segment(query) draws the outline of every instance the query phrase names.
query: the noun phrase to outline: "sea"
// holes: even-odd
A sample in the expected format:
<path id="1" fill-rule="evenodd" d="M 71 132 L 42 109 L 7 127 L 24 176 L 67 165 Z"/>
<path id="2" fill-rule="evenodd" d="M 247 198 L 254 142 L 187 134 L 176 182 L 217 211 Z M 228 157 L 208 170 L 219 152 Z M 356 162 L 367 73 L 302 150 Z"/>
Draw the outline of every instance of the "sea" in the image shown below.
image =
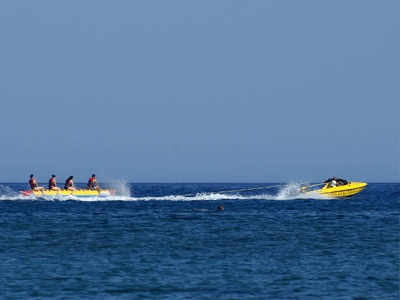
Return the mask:
<path id="1" fill-rule="evenodd" d="M 90 197 L 38 198 L 21 196 L 18 191 L 28 189 L 28 183 L 0 183 L 0 299 L 399 299 L 400 249 L 399 209 L 400 183 L 371 183 L 360 193 L 350 198 L 332 199 L 317 194 L 299 195 L 293 192 L 299 189 L 299 183 L 116 183 L 101 184 L 118 190 L 117 195 L 103 198 Z"/>

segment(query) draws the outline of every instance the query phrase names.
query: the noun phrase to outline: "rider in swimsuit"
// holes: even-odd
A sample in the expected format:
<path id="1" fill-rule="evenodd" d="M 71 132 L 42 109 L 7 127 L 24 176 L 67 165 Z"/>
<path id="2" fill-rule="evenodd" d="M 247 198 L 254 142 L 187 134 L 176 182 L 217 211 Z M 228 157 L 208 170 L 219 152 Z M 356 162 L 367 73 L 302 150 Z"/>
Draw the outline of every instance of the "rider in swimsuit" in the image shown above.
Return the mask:
<path id="1" fill-rule="evenodd" d="M 52 175 L 52 177 L 49 181 L 49 186 L 48 184 L 49 190 L 55 190 L 59 191 L 61 189 L 57 187 L 56 184 L 56 176 L 54 175 Z"/>
<path id="2" fill-rule="evenodd" d="M 73 176 L 69 176 L 65 183 L 64 188 L 66 190 L 70 190 L 74 191 L 77 189 L 74 187 Z"/>
<path id="3" fill-rule="evenodd" d="M 90 190 L 100 190 L 100 187 L 96 179 L 96 175 L 94 173 L 90 179 L 89 177 L 88 183 L 87 185 Z"/>
<path id="4" fill-rule="evenodd" d="M 44 188 L 43 187 L 39 187 L 37 183 L 36 179 L 35 179 L 33 174 L 31 174 L 30 177 L 29 184 L 31 188 L 31 190 L 36 191 L 41 191 L 42 193 L 44 192 Z"/>

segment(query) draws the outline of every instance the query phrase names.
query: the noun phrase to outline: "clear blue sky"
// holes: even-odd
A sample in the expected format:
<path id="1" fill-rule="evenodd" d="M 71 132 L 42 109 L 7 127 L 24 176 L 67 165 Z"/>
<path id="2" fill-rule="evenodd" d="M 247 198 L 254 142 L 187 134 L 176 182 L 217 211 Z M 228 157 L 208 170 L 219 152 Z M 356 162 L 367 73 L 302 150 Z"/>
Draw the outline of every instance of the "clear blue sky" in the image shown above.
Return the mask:
<path id="1" fill-rule="evenodd" d="M 100 1 L 23 1 L 1 0 L 0 5 L 0 125 L 1 131 L 0 182 L 26 182 L 30 173 L 34 173 L 39 182 L 46 182 L 53 172 L 61 181 L 73 174 L 77 182 L 84 182 L 95 171 L 100 181 L 125 180 L 131 182 L 260 182 L 321 181 L 333 175 L 355 181 L 399 181 L 400 57 L 400 1 L 340 1 L 277 1 Z"/>

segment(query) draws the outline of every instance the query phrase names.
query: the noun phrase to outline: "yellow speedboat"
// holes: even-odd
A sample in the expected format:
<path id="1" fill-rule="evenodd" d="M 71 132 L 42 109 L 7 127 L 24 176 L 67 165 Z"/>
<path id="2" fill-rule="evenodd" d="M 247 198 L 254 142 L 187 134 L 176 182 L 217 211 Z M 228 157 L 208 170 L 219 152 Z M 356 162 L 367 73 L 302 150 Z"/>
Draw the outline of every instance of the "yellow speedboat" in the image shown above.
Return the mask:
<path id="1" fill-rule="evenodd" d="M 347 184 L 341 185 L 334 187 L 332 187 L 330 183 L 326 183 L 322 188 L 316 191 L 320 194 L 325 195 L 329 197 L 347 197 L 352 196 L 362 191 L 367 185 L 367 183 L 361 182 L 348 182 Z"/>
<path id="2" fill-rule="evenodd" d="M 94 197 L 98 196 L 103 197 L 111 196 L 116 194 L 116 190 L 112 190 L 104 189 L 98 190 L 82 189 L 78 189 L 74 191 L 68 190 L 58 190 L 60 191 L 52 190 L 46 190 L 42 193 L 41 191 L 25 190 L 19 192 L 24 196 L 36 196 L 40 197 L 47 196 L 55 196 L 53 197 L 62 196 L 67 196 L 88 197 Z"/>
<path id="3" fill-rule="evenodd" d="M 352 196 L 362 191 L 367 185 L 367 183 L 361 182 L 346 182 L 345 184 L 334 186 L 332 186 L 330 182 L 325 182 L 323 188 L 314 190 L 311 188 L 318 185 L 308 186 L 302 187 L 300 191 L 308 193 L 315 192 L 328 197 L 347 197 Z"/>

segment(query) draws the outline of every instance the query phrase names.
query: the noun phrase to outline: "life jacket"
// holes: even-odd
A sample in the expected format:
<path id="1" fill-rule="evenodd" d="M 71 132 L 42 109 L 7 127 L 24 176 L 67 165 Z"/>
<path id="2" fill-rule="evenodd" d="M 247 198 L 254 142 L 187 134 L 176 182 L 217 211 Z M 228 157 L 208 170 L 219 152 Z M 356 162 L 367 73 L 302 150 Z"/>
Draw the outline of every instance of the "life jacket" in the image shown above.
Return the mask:
<path id="1" fill-rule="evenodd" d="M 32 190 L 33 189 L 36 187 L 37 187 L 37 185 L 34 179 L 33 178 L 29 180 L 29 184 Z"/>
<path id="2" fill-rule="evenodd" d="M 89 178 L 88 183 L 88 185 L 86 186 L 90 187 L 94 186 L 95 179 L 96 178 L 93 177 Z"/>
<path id="3" fill-rule="evenodd" d="M 54 177 L 53 179 L 52 177 L 49 181 L 49 186 L 48 184 L 49 188 L 50 189 L 51 189 L 56 186 L 55 181 Z"/>

